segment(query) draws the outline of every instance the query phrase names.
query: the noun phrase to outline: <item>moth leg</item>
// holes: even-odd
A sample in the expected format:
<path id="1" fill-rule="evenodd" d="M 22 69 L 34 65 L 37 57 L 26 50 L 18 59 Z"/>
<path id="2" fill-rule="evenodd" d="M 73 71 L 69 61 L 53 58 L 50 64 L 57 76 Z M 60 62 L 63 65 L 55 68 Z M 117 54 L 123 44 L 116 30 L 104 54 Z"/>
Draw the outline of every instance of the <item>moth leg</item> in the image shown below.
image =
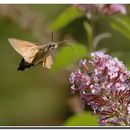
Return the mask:
<path id="1" fill-rule="evenodd" d="M 45 58 L 42 63 L 45 68 L 46 65 L 46 58 Z"/>

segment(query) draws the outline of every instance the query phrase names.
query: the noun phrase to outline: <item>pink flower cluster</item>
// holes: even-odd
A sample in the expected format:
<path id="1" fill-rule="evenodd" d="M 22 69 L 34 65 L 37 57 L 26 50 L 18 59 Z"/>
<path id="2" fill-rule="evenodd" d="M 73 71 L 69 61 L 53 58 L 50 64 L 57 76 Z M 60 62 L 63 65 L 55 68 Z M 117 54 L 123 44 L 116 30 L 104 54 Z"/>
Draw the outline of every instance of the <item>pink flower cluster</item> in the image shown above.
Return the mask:
<path id="1" fill-rule="evenodd" d="M 120 4 L 103 4 L 98 6 L 99 12 L 103 14 L 110 15 L 117 13 L 119 13 L 125 15 L 127 12 L 126 7 L 124 5 Z"/>
<path id="2" fill-rule="evenodd" d="M 87 13 L 89 12 L 90 13 L 96 12 L 102 14 L 106 15 L 110 15 L 118 13 L 125 15 L 127 12 L 126 7 L 124 5 L 120 4 L 78 4 L 74 5 L 74 6 L 83 11 Z"/>
<path id="3" fill-rule="evenodd" d="M 73 71 L 70 75 L 69 81 L 72 86 L 71 87 L 72 93 L 74 93 L 79 92 L 81 99 L 84 103 L 86 103 L 91 106 L 94 111 L 95 114 L 98 114 L 98 119 L 99 125 L 108 125 L 106 124 L 115 125 L 130 125 L 130 73 L 121 61 L 108 55 L 101 51 L 96 51 L 98 52 L 91 53 L 92 58 L 93 59 L 88 61 L 86 60 L 81 60 L 79 64 L 79 68 L 74 72 Z"/>

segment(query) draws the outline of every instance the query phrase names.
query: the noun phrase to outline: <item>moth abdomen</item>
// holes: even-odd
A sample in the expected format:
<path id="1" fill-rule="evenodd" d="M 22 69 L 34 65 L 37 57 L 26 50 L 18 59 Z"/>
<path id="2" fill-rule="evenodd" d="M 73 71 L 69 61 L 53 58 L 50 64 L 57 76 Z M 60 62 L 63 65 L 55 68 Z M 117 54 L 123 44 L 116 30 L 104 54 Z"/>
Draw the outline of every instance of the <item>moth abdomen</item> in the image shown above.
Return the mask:
<path id="1" fill-rule="evenodd" d="M 22 59 L 20 63 L 18 68 L 16 69 L 22 71 L 23 71 L 27 68 L 31 68 L 29 67 L 34 66 L 34 63 L 29 63 L 26 61 L 24 60 L 26 59 Z"/>

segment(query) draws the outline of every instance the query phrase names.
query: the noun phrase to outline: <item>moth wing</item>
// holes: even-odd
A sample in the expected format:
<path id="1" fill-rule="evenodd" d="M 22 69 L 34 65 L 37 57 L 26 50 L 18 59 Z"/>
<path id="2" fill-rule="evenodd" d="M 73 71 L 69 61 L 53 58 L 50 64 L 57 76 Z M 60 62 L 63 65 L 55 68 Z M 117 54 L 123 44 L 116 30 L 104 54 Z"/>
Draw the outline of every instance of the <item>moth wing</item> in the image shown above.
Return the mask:
<path id="1" fill-rule="evenodd" d="M 35 56 L 38 51 L 38 46 L 30 42 L 16 39 L 10 38 L 8 40 L 9 42 L 16 51 L 21 55 L 22 55 L 25 60 L 29 63 L 31 63 L 33 60 Z"/>
<path id="2" fill-rule="evenodd" d="M 48 56 L 47 56 L 45 60 L 43 62 L 43 67 L 50 69 L 53 64 L 53 59 L 51 55 L 50 55 Z"/>

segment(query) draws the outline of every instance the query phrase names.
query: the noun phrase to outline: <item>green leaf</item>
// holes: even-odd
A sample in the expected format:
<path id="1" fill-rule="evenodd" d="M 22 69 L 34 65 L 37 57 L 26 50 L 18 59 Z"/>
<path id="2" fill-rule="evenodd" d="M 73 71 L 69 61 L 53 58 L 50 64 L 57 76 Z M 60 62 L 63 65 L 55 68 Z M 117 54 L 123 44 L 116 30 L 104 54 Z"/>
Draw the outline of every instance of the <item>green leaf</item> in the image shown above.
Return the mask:
<path id="1" fill-rule="evenodd" d="M 68 64 L 72 63 L 77 60 L 85 56 L 87 56 L 87 48 L 85 46 L 78 43 L 77 43 L 73 45 L 72 48 L 66 47 L 61 48 L 57 53 L 56 55 L 55 62 L 52 69 L 55 70 L 60 69 L 67 66 Z M 73 48 L 73 50 L 71 49 Z"/>
<path id="2" fill-rule="evenodd" d="M 87 34 L 88 39 L 88 43 L 92 43 L 93 31 L 92 27 L 88 22 L 84 22 L 84 26 Z"/>
<path id="3" fill-rule="evenodd" d="M 75 19 L 80 17 L 83 16 L 83 13 L 76 8 L 72 6 L 70 7 L 68 7 L 68 8 L 64 10 L 64 12 L 60 15 L 58 17 L 50 26 L 50 28 L 56 30 L 54 29 L 58 30 L 62 28 L 71 22 Z"/>
<path id="4" fill-rule="evenodd" d="M 97 117 L 98 116 L 94 116 L 89 112 L 83 112 L 79 114 L 77 114 L 71 117 L 67 120 L 64 122 L 64 126 L 98 126 Z"/>
<path id="5" fill-rule="evenodd" d="M 93 34 L 93 30 L 92 27 L 88 22 L 84 22 L 84 25 L 87 36 L 88 40 L 88 44 L 89 48 L 88 46 L 89 50 L 90 51 L 92 47 Z"/>
<path id="6" fill-rule="evenodd" d="M 130 18 L 127 16 L 119 16 L 117 17 L 112 17 L 111 21 L 110 22 L 111 27 L 117 31 L 121 33 L 129 39 L 130 39 Z"/>

